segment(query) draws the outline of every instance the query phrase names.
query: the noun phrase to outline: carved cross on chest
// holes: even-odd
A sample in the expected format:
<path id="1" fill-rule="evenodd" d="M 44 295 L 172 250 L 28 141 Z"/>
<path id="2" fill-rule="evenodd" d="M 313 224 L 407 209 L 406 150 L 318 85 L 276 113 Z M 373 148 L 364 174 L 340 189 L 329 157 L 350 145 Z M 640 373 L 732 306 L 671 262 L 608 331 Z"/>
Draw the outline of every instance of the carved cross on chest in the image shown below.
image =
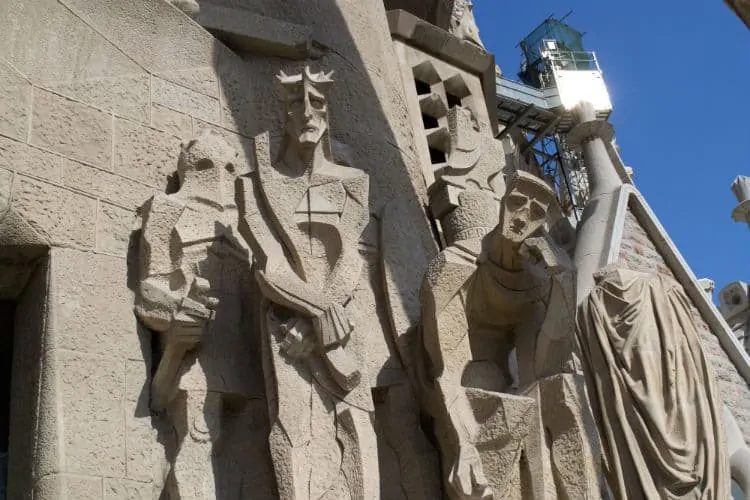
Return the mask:
<path id="1" fill-rule="evenodd" d="M 305 250 L 315 257 L 322 257 L 332 250 L 336 256 L 340 248 L 341 238 L 338 226 L 346 204 L 347 195 L 344 186 L 340 180 L 324 176 L 313 175 L 308 189 L 300 201 L 293 216 L 293 220 L 299 229 L 307 236 L 308 244 Z"/>

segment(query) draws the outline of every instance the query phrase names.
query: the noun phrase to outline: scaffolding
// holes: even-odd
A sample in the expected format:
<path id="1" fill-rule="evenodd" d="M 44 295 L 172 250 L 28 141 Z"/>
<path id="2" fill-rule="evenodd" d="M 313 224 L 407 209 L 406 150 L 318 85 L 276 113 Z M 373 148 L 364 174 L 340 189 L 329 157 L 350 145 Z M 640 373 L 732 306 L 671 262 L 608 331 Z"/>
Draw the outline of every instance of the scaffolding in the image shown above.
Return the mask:
<path id="1" fill-rule="evenodd" d="M 588 197 L 588 180 L 580 155 L 566 143 L 566 134 L 573 126 L 571 108 L 583 98 L 593 101 L 599 119 L 607 119 L 611 111 L 611 105 L 596 54 L 585 49 L 582 40 L 583 34 L 563 22 L 567 15 L 560 19 L 550 16 L 518 44 L 524 56 L 519 73 L 520 82 L 501 77 L 497 81 L 498 119 L 505 126 L 499 137 L 521 133 L 524 137 L 521 153 L 555 189 L 562 209 L 574 222 L 580 220 L 582 209 Z"/>

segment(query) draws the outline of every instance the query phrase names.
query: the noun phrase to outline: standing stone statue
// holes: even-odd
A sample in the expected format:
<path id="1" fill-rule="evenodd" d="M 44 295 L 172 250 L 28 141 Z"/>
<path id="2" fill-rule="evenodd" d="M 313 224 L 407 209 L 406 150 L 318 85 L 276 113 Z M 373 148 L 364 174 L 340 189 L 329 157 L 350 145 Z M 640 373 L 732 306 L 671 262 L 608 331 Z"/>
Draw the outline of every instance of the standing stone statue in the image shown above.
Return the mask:
<path id="1" fill-rule="evenodd" d="M 422 340 L 425 356 L 423 394 L 428 413 L 432 416 L 443 460 L 443 472 L 450 498 L 545 498 L 550 497 L 591 498 L 599 489 L 591 451 L 584 435 L 580 395 L 566 379 L 557 380 L 553 390 L 539 381 L 576 372 L 578 363 L 573 327 L 574 297 L 569 258 L 543 229 L 554 194 L 542 180 L 520 170 L 512 176 L 502 203 L 499 223 L 493 229 L 486 214 L 492 214 L 492 197 L 477 189 L 461 192 L 455 218 L 463 226 L 453 234 L 461 235 L 430 264 L 422 288 Z M 549 392 L 556 392 L 557 415 L 561 417 L 556 426 L 549 426 L 545 408 Z"/>
<path id="2" fill-rule="evenodd" d="M 266 358 L 264 362 L 271 425 L 270 444 L 280 499 L 379 499 L 379 481 L 376 437 L 371 421 L 374 406 L 360 357 L 367 353 L 356 352 L 349 343 L 362 323 L 353 295 L 364 264 L 358 252 L 358 241 L 369 219 L 368 201 L 369 177 L 359 170 L 334 164 L 331 153 L 326 92 L 332 83 L 331 73 L 311 73 L 308 67 L 301 74 L 277 76 L 285 105 L 286 133 L 278 155 L 272 158 L 268 134 L 256 138 L 257 170 L 238 183 L 241 231 L 252 248 L 257 284 L 263 297 L 260 318 Z"/>
<path id="3" fill-rule="evenodd" d="M 235 171 L 238 155 L 218 134 L 207 132 L 184 145 L 178 161 L 179 190 L 173 194 L 155 196 L 144 205 L 140 257 L 140 281 L 136 296 L 136 313 L 143 323 L 159 337 L 160 353 L 155 353 L 158 363 L 151 385 L 151 406 L 154 411 L 166 410 L 177 438 L 166 455 L 174 455 L 171 480 L 168 484 L 169 498 L 205 500 L 217 498 L 215 468 L 212 451 L 221 434 L 222 407 L 227 396 L 234 401 L 262 397 L 262 380 L 255 370 L 259 370 L 259 348 L 254 346 L 249 331 L 252 326 L 248 304 L 243 303 L 250 294 L 249 250 L 237 233 L 237 212 L 234 199 Z"/>
<path id="4" fill-rule="evenodd" d="M 727 456 L 721 424 L 722 416 L 713 373 L 702 350 L 691 312 L 690 301 L 677 283 L 662 276 L 615 268 L 606 268 L 594 275 L 597 284 L 579 308 L 578 329 L 590 398 L 606 453 L 609 485 L 617 499 L 725 499 L 730 497 Z"/>

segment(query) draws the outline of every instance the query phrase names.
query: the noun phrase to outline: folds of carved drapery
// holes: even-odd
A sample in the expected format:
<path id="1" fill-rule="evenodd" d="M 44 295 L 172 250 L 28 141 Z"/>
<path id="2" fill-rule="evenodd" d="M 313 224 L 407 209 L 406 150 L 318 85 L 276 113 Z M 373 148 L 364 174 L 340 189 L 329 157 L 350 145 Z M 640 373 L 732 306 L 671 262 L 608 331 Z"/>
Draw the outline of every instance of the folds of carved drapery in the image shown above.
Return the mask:
<path id="1" fill-rule="evenodd" d="M 625 270 L 606 269 L 597 274 L 597 284 L 579 310 L 578 329 L 590 397 L 606 452 L 609 469 L 609 484 L 617 498 L 679 498 L 722 499 L 729 497 L 729 479 L 714 376 L 703 353 L 689 309 L 688 299 L 678 284 L 659 276 Z"/>

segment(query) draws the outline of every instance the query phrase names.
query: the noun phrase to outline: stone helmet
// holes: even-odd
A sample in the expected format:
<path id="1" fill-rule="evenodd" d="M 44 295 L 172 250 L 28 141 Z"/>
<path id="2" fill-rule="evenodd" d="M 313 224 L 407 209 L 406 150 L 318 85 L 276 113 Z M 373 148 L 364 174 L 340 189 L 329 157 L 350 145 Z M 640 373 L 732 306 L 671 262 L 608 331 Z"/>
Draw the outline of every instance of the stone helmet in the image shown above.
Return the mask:
<path id="1" fill-rule="evenodd" d="M 239 158 L 238 152 L 228 144 L 226 140 L 216 132 L 209 129 L 200 132 L 198 136 L 182 144 L 178 162 L 178 174 L 181 185 L 190 172 L 199 172 L 218 167 L 234 175 Z"/>

